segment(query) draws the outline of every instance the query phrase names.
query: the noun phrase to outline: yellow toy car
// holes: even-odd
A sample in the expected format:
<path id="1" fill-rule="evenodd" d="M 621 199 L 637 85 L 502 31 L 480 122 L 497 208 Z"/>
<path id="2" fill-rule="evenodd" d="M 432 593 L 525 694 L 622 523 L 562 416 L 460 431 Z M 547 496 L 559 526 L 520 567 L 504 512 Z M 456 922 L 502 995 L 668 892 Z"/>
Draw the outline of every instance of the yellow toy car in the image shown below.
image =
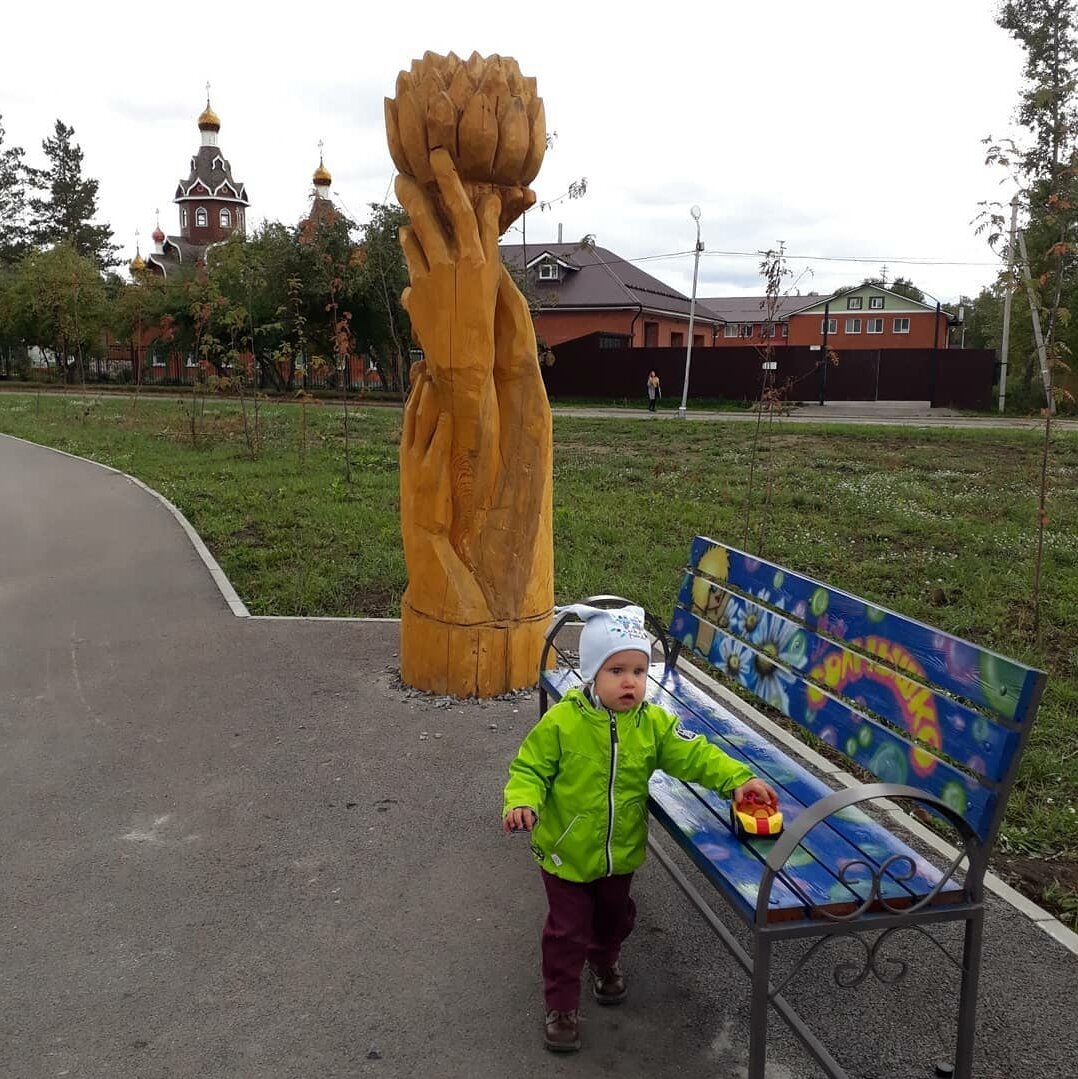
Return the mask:
<path id="1" fill-rule="evenodd" d="M 781 834 L 783 827 L 783 816 L 776 806 L 767 801 L 762 800 L 750 790 L 740 802 L 731 802 L 730 811 L 732 828 L 739 839 L 763 837 L 774 838 Z"/>

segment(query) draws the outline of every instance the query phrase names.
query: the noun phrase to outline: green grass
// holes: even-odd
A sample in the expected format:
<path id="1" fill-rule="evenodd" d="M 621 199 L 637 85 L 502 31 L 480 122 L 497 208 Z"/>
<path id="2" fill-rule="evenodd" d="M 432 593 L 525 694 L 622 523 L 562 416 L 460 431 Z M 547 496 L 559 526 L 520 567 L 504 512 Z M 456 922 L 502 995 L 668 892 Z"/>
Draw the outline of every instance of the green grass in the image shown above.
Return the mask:
<path id="1" fill-rule="evenodd" d="M 1078 434 L 1061 432 L 1053 438 L 1040 641 L 1031 633 L 1033 558 L 1041 435 L 1028 431 L 969 431 L 777 425 L 773 444 L 758 454 L 753 511 L 748 511 L 748 476 L 755 424 L 649 424 L 631 420 L 558 418 L 555 422 L 555 573 L 559 602 L 605 591 L 634 597 L 662 617 L 668 617 L 691 536 L 701 532 L 750 549 L 872 600 L 1049 671 L 1047 690 L 1000 841 L 1000 854 L 1055 860 L 1062 881 L 1078 878 Z M 298 406 L 262 406 L 262 454 L 248 454 L 238 402 L 208 402 L 200 421 L 199 446 L 192 447 L 186 402 L 92 400 L 0 394 L 0 430 L 101 461 L 136 475 L 174 501 L 200 532 L 253 614 L 396 615 L 406 578 L 399 533 L 397 451 L 400 411 L 373 407 L 351 412 L 353 483 L 344 480 L 343 410 L 309 405 L 307 464 L 301 464 Z M 1040 897 L 1078 926 L 1078 888 L 1067 883 L 1041 888 Z M 772 486 L 768 520 L 760 510 L 769 476 Z"/>

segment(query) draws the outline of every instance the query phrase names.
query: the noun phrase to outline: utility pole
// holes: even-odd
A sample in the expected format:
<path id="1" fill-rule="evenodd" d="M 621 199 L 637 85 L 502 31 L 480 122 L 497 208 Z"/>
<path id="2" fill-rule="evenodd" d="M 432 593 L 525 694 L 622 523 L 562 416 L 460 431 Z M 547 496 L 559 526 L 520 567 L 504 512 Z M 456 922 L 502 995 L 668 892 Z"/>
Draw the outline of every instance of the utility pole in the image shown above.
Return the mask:
<path id="1" fill-rule="evenodd" d="M 941 313 L 941 303 L 937 300 L 934 324 L 934 336 L 930 380 L 930 408 L 934 406 L 937 391 L 939 360 L 939 329 Z"/>
<path id="2" fill-rule="evenodd" d="M 825 405 L 826 384 L 826 375 L 828 359 L 829 316 L 830 296 L 825 304 L 822 328 L 822 335 L 821 358 L 819 370 L 818 386 L 819 406 Z"/>
<path id="3" fill-rule="evenodd" d="M 1041 328 L 1039 311 L 1030 273 L 1027 250 L 1023 230 L 1017 230 L 1017 238 L 1022 260 L 1022 271 L 1030 306 L 1035 340 L 1039 358 L 1049 416 L 1055 414 L 1055 404 L 1052 389 L 1052 378 Z"/>
<path id="4" fill-rule="evenodd" d="M 1011 202 L 1011 213 L 1010 236 L 1008 248 L 1008 263 L 1007 286 L 1005 291 L 1001 349 L 999 400 L 999 413 L 1003 413 L 1005 406 L 1011 312 L 1013 275 L 1016 253 L 1016 241 L 1018 206 L 1018 197 L 1016 193 Z"/>
<path id="5" fill-rule="evenodd" d="M 690 305 L 688 334 L 682 398 L 678 413 L 679 419 L 685 419 L 687 415 L 687 400 L 693 340 L 696 296 L 700 255 L 703 250 L 703 244 L 700 238 L 700 222 L 701 212 L 699 207 L 695 205 L 689 210 L 696 224 L 696 240 L 693 279 Z"/>

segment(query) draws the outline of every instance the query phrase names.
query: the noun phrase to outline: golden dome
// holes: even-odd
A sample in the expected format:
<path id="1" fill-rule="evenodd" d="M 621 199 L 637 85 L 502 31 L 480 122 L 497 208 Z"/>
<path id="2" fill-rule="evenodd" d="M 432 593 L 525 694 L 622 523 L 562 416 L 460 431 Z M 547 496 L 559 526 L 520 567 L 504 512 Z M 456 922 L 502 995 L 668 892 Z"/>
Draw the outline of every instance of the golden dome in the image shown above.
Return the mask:
<path id="1" fill-rule="evenodd" d="M 317 186 L 329 186 L 332 182 L 332 176 L 328 169 L 326 169 L 324 165 L 321 161 L 313 175 L 313 183 Z"/>
<path id="2" fill-rule="evenodd" d="M 198 119 L 198 126 L 200 130 L 219 130 L 222 125 L 219 118 L 210 105 L 208 99 L 206 107 L 200 115 Z"/>
<path id="3" fill-rule="evenodd" d="M 145 263 L 140 253 L 137 252 L 135 257 L 130 261 L 129 268 L 132 273 L 144 270 L 145 268 Z"/>

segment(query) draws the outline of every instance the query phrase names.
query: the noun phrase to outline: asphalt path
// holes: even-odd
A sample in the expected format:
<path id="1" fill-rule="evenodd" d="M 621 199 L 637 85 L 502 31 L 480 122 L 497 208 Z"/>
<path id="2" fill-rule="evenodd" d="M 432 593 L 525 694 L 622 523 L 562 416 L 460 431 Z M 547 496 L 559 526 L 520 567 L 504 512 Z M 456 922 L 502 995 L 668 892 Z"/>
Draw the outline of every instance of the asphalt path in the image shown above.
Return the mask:
<path id="1" fill-rule="evenodd" d="M 743 1076 L 748 1025 L 745 979 L 658 864 L 646 864 L 635 887 L 641 916 L 624 955 L 632 996 L 622 1008 L 585 1007 L 583 1054 L 555 1059 L 542 1048 L 538 937 L 545 905 L 524 838 L 501 836 L 497 819 L 506 764 L 536 713 L 534 698 L 465 704 L 409 695 L 395 680 L 399 631 L 394 623 L 247 619 L 234 617 L 175 520 L 155 498 L 120 475 L 0 435 L 0 1076 L 11 1079 L 63 1076 L 95 1079 L 388 1077 Z M 957 975 L 930 943 L 909 933 L 899 949 L 911 964 L 907 980 L 887 990 L 870 978 L 858 991 L 842 991 L 830 980 L 833 962 L 861 954 L 850 942 L 814 957 L 789 994 L 854 1076 L 890 1079 L 930 1076 L 953 1036 Z M 1078 1057 L 1078 960 L 1009 906 L 991 898 L 982 982 L 977 1077 L 1073 1078 Z M 776 1017 L 772 1020 L 770 1079 L 810 1079 L 818 1073 Z"/>
<path id="2" fill-rule="evenodd" d="M 928 402 L 827 401 L 822 407 L 815 402 L 791 404 L 789 412 L 775 415 L 776 424 L 811 424 L 987 430 L 1043 430 L 1044 419 L 1032 417 L 970 415 L 946 408 L 932 408 Z M 555 404 L 552 409 L 554 416 L 594 419 L 617 419 L 662 422 L 680 419 L 676 408 L 669 405 L 652 414 L 647 408 L 564 406 Z M 696 408 L 690 400 L 686 418 L 694 422 L 729 423 L 757 422 L 758 413 L 748 408 L 737 411 L 715 411 Z M 356 396 L 348 401 L 352 408 L 401 408 L 400 402 Z M 191 393 L 153 393 L 142 394 L 141 400 L 188 401 Z M 130 400 L 135 394 L 107 391 L 97 395 L 91 387 L 86 395 L 90 398 Z M 1078 432 L 1078 419 L 1055 419 L 1052 425 L 1058 430 Z M 238 398 L 208 397 L 208 403 L 239 405 Z M 343 407 L 340 399 L 320 398 L 317 404 Z M 294 398 L 270 399 L 271 404 L 296 405 Z M 0 392 L 29 393 L 23 389 L 6 389 L 0 385 Z M 68 392 L 73 398 L 82 397 L 76 387 Z M 60 394 L 63 390 L 49 390 L 44 392 Z"/>

